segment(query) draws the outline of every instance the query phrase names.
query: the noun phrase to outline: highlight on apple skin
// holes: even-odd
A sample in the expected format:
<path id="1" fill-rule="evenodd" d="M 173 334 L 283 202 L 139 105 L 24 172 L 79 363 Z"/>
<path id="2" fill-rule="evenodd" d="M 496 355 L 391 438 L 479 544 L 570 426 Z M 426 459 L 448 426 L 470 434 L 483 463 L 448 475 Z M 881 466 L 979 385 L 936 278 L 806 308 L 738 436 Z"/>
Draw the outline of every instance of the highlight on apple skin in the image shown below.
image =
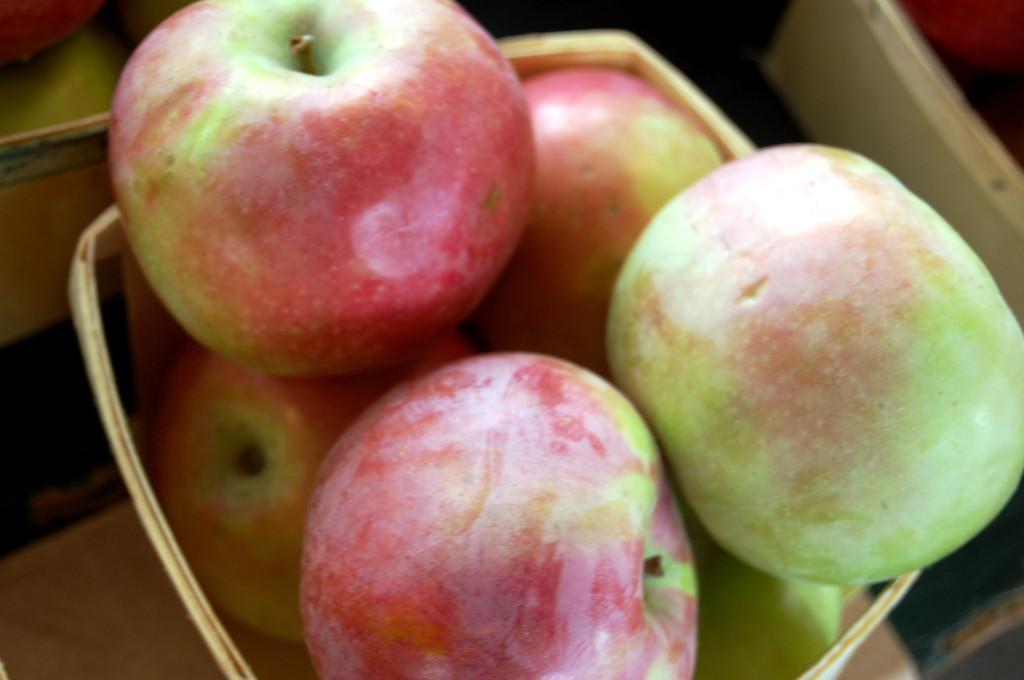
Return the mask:
<path id="1" fill-rule="evenodd" d="M 258 373 L 216 355 L 190 341 L 179 353 L 168 371 L 150 439 L 148 463 L 155 490 L 170 525 L 199 582 L 212 601 L 234 619 L 264 633 L 289 640 L 302 637 L 298 606 L 299 569 L 304 521 L 318 466 L 341 434 L 375 400 L 398 383 L 473 353 L 473 348 L 456 332 L 433 344 L 417 363 L 373 374 L 339 378 L 282 378 Z"/>
<path id="2" fill-rule="evenodd" d="M 486 354 L 456 362 L 391 392 L 349 429 L 323 464 L 307 518 L 301 581 L 301 606 L 307 646 L 321 678 L 402 677 L 514 678 L 535 677 L 576 677 L 600 680 L 691 678 L 696 640 L 696 601 L 690 551 L 675 503 L 663 478 L 655 442 L 638 414 L 617 390 L 593 374 L 560 360 L 536 354 Z"/>
<path id="3" fill-rule="evenodd" d="M 527 225 L 514 256 L 473 317 L 473 324 L 491 349 L 541 352 L 563 358 L 608 376 L 604 337 L 611 292 L 618 270 L 642 229 L 667 200 L 722 163 L 722 156 L 710 134 L 696 114 L 673 101 L 642 80 L 623 71 L 608 68 L 580 67 L 554 70 L 527 78 L 523 85 L 534 131 L 536 182 Z"/>
<path id="4" fill-rule="evenodd" d="M 454 3 L 437 0 L 209 0 L 184 7 L 150 33 L 129 60 L 113 102 L 109 154 L 114 188 L 131 247 L 153 289 L 188 333 L 213 350 L 258 370 L 291 375 L 343 374 L 383 367 L 400 361 L 468 316 L 509 258 L 524 224 L 532 175 L 532 145 L 529 118 L 516 75 L 491 37 Z"/>
<path id="5" fill-rule="evenodd" d="M 826 147 L 797 145 L 772 148 L 722 166 L 676 198 L 654 218 L 629 256 L 614 290 L 608 333 L 610 359 L 617 381 L 652 425 L 691 506 L 717 542 L 744 561 L 776 575 L 840 584 L 873 583 L 930 564 L 959 547 L 994 519 L 1020 482 L 1024 453 L 1024 335 L 983 264 L 947 222 L 879 166 L 854 153 Z"/>

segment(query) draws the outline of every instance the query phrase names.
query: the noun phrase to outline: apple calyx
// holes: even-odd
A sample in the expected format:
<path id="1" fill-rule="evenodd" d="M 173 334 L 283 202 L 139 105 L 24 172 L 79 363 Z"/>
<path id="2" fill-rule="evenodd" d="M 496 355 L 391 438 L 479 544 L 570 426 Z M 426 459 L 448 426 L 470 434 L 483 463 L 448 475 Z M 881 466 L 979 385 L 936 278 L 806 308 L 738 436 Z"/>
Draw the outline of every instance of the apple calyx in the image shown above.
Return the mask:
<path id="1" fill-rule="evenodd" d="M 239 471 L 245 476 L 259 476 L 266 466 L 266 457 L 263 450 L 257 445 L 248 445 L 239 452 L 235 460 L 236 465 Z"/>
<path id="2" fill-rule="evenodd" d="M 301 72 L 311 75 L 321 75 L 316 65 L 312 48 L 315 37 L 308 33 L 292 37 L 289 43 L 289 49 L 299 57 Z"/>
<path id="3" fill-rule="evenodd" d="M 659 577 L 665 574 L 664 568 L 662 562 L 662 557 L 660 554 L 647 557 L 644 562 L 644 572 L 645 576 L 654 576 Z"/>

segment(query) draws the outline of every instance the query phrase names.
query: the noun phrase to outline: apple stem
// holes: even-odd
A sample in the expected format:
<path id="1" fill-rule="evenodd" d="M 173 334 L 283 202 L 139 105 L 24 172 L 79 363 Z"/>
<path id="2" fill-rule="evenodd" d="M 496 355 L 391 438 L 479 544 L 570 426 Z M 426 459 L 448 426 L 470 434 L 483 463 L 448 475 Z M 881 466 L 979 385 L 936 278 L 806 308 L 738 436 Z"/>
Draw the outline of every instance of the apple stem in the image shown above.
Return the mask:
<path id="1" fill-rule="evenodd" d="M 661 555 L 653 555 L 653 556 L 646 558 L 644 564 L 644 570 L 645 576 L 662 576 L 665 574 Z"/>
<path id="2" fill-rule="evenodd" d="M 312 75 L 319 75 L 315 62 L 312 47 L 315 38 L 309 34 L 302 35 L 293 37 L 290 41 L 290 50 L 299 57 L 301 66 L 303 72 Z"/>

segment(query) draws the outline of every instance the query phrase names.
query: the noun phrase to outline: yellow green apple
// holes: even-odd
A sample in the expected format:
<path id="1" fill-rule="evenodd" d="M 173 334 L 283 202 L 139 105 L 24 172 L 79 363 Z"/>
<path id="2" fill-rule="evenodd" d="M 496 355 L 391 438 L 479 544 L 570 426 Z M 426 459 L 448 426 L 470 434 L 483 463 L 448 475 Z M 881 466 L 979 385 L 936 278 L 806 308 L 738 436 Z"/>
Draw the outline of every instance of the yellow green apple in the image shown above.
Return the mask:
<path id="1" fill-rule="evenodd" d="M 694 680 L 794 680 L 821 658 L 837 638 L 841 625 L 844 597 L 843 587 L 775 577 L 744 563 L 712 543 L 694 540 L 700 597 L 698 653 Z M 694 535 L 693 524 L 687 521 L 688 534 Z"/>
<path id="2" fill-rule="evenodd" d="M 38 54 L 27 62 L 6 64 L 0 68 L 0 115 L 0 136 L 38 129 L 109 110 L 120 72 L 128 57 L 128 50 L 117 38 L 98 25 L 90 24 L 62 43 Z"/>

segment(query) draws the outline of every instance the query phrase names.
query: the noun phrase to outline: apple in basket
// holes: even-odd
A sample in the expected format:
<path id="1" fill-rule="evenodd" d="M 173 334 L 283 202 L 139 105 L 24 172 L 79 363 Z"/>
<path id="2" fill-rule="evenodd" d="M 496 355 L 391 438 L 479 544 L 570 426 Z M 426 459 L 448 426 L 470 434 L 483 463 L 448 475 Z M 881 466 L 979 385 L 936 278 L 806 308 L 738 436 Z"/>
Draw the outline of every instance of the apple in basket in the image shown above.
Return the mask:
<path id="1" fill-rule="evenodd" d="M 297 640 L 301 635 L 298 607 L 298 576 L 306 508 L 318 466 L 345 428 L 370 404 L 398 382 L 473 352 L 469 344 L 454 332 L 435 343 L 417 364 L 372 374 L 339 378 L 283 378 L 259 373 L 226 360 L 191 342 L 179 353 L 167 375 L 151 439 L 149 466 L 158 498 L 181 547 L 199 581 L 212 601 L 235 619 L 268 634 Z"/>
<path id="2" fill-rule="evenodd" d="M 284 374 L 350 373 L 397 363 L 468 316 L 511 255 L 523 227 L 532 180 L 533 148 L 529 119 L 518 78 L 492 38 L 455 3 L 442 0 L 209 0 L 189 5 L 166 20 L 144 40 L 127 64 L 114 99 L 110 132 L 110 164 L 115 193 L 132 249 L 153 289 L 189 334 L 215 351 L 257 369 Z"/>
<path id="3" fill-rule="evenodd" d="M 28 59 L 41 50 L 62 40 L 83 26 L 101 7 L 105 0 L 4 0 L 0 5 L 0 65 L 15 61 L 22 61 Z"/>
<path id="4" fill-rule="evenodd" d="M 776 577 L 743 563 L 714 544 L 688 515 L 686 524 L 696 557 L 700 599 L 697 664 L 693 680 L 795 680 L 823 656 L 836 641 L 841 627 L 845 587 Z"/>
<path id="5" fill-rule="evenodd" d="M 523 81 L 536 141 L 536 188 L 527 227 L 513 259 L 474 316 L 473 324 L 491 349 L 526 350 L 555 355 L 606 375 L 605 332 L 608 305 L 617 272 L 639 233 L 670 198 L 721 163 L 721 154 L 697 116 L 638 78 L 618 70 L 602 68 L 567 68 L 540 74 Z"/>
<path id="6" fill-rule="evenodd" d="M 309 510 L 302 563 L 301 604 L 307 646 L 322 678 L 586 678 L 590 680 L 691 677 L 696 639 L 695 583 L 688 543 L 673 499 L 663 478 L 655 441 L 633 407 L 608 383 L 579 367 L 541 355 L 494 353 L 458 361 L 391 392 L 351 427 L 325 460 Z"/>
<path id="7" fill-rule="evenodd" d="M 882 168 L 852 152 L 809 144 L 769 148 L 722 166 L 678 196 L 655 217 L 627 259 L 614 290 L 609 326 L 609 359 L 618 382 L 648 418 L 695 513 L 717 542 L 744 561 L 776 575 L 841 584 L 881 581 L 934 562 L 964 544 L 993 519 L 1018 487 L 1024 458 L 1024 336 L 987 269 L 950 225 Z"/>

